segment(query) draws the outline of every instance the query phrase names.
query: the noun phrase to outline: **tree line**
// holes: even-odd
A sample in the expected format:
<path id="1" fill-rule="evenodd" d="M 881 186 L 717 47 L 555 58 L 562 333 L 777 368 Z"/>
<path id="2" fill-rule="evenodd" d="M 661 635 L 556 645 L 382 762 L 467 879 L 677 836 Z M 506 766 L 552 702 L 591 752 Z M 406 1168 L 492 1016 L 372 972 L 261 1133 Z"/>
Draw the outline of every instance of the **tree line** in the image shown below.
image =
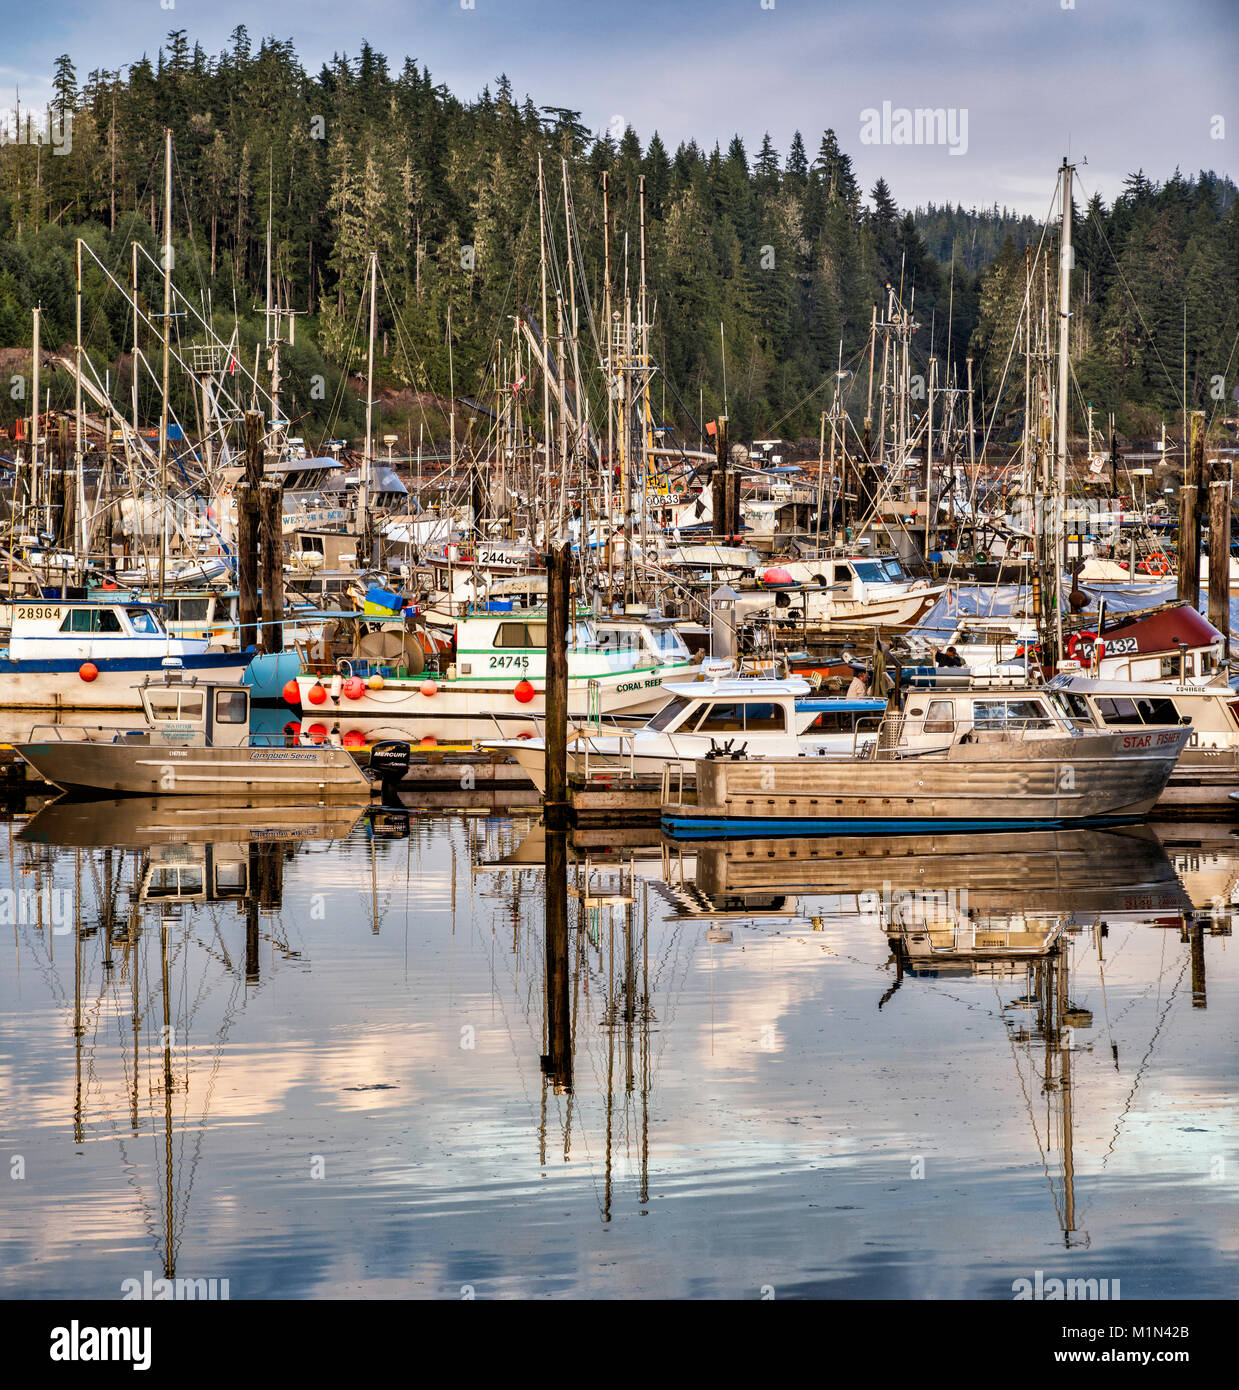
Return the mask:
<path id="1" fill-rule="evenodd" d="M 45 347 L 74 339 L 73 241 L 79 235 L 124 286 L 135 237 L 157 261 L 162 237 L 163 129 L 174 132 L 174 280 L 228 334 L 235 328 L 248 362 L 262 339 L 269 223 L 276 302 L 299 313 L 296 345 L 284 354 L 285 409 L 308 439 L 356 432 L 363 414 L 355 379 L 364 362 L 368 257 L 377 250 L 383 285 L 378 319 L 380 380 L 393 390 L 493 398 L 496 345 L 511 342 L 513 316 L 539 312 L 538 157 L 544 162 L 557 284 L 565 284 L 563 159 L 577 240 L 573 266 L 579 297 L 593 305 L 580 327 L 583 356 L 603 334 L 603 174 L 608 179 L 613 297 L 636 296 L 640 246 L 639 180 L 645 179 L 647 286 L 655 310 L 652 351 L 664 374 L 650 392 L 656 413 L 691 439 L 698 419 L 728 411 L 733 436 L 814 437 L 837 381 L 861 381 L 873 305 L 884 306 L 888 284 L 915 300 L 917 369 L 933 354 L 962 368 L 970 352 L 981 389 L 996 392 L 1023 292 L 1024 248 L 1041 240 L 1040 224 L 997 207 L 967 210 L 949 204 L 902 212 L 883 178 L 866 195 L 834 130 L 779 151 L 768 134 L 754 153 L 737 136 L 725 148 L 688 141 L 669 151 L 656 131 L 643 143 L 635 130 L 590 132 L 577 111 L 520 100 L 504 75 L 472 101 L 457 97 L 409 57 L 396 69 L 368 43 L 307 73 L 290 41 L 266 37 L 256 47 L 242 26 L 217 56 L 173 30 L 155 58 L 80 76 L 69 54 L 57 60 L 51 118 L 72 131 L 62 150 L 30 140 L 0 144 L 0 347 L 28 347 L 32 305 L 42 306 Z M 1239 290 L 1239 221 L 1233 184 L 1209 172 L 1190 180 L 1177 173 L 1162 186 L 1137 173 L 1109 209 L 1096 197 L 1077 212 L 1075 285 L 1081 324 L 1075 373 L 1089 399 L 1133 430 L 1176 406 L 1186 351 L 1190 402 L 1208 405 L 1217 374 L 1230 372 Z M 131 307 L 92 265 L 83 282 L 90 355 L 120 401 L 129 400 Z M 158 267 L 143 263 L 138 294 L 159 311 Z M 0 425 L 30 409 L 0 393 Z"/>

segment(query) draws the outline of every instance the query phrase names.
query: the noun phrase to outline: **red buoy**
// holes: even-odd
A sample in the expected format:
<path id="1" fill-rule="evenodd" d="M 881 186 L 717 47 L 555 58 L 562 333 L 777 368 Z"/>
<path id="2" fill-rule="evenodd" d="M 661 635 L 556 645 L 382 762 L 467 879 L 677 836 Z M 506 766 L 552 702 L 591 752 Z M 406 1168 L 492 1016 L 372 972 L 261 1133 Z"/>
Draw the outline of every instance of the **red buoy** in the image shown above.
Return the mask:
<path id="1" fill-rule="evenodd" d="M 762 577 L 763 583 L 770 585 L 792 585 L 796 582 L 790 572 L 781 567 L 773 567 L 766 570 Z"/>
<path id="2" fill-rule="evenodd" d="M 436 737 L 431 735 L 426 735 L 420 741 L 419 746 L 423 748 L 434 748 L 438 746 L 438 741 Z"/>
<path id="3" fill-rule="evenodd" d="M 316 682 L 314 686 L 309 690 L 307 697 L 310 703 L 316 705 L 320 705 L 326 701 L 327 697 L 327 691 L 320 682 Z"/>
<path id="4" fill-rule="evenodd" d="M 309 726 L 306 732 L 315 744 L 322 744 L 327 736 L 328 730 L 324 724 L 320 723 L 316 723 Z"/>
<path id="5" fill-rule="evenodd" d="M 301 724 L 299 720 L 290 720 L 283 726 L 283 733 L 294 740 L 299 739 L 301 731 Z"/>
<path id="6" fill-rule="evenodd" d="M 365 743 L 365 735 L 359 730 L 349 730 L 343 736 L 342 742 L 344 747 L 351 748 L 356 748 L 363 747 Z"/>
<path id="7" fill-rule="evenodd" d="M 98 675 L 98 669 L 94 663 L 88 661 L 82 664 L 79 670 L 79 676 L 85 682 L 89 683 L 94 681 Z"/>
<path id="8" fill-rule="evenodd" d="M 357 700 L 364 697 L 366 690 L 365 680 L 357 676 L 350 676 L 343 684 L 343 693 L 349 700 Z"/>
<path id="9" fill-rule="evenodd" d="M 420 687 L 421 694 L 426 697 L 433 697 L 437 692 L 437 685 L 431 680 L 426 680 Z"/>
<path id="10" fill-rule="evenodd" d="M 299 707 L 301 702 L 299 685 L 296 679 L 289 679 L 283 688 L 282 693 L 283 700 L 288 704 L 295 707 Z"/>
<path id="11" fill-rule="evenodd" d="M 513 692 L 517 701 L 521 703 L 527 703 L 533 700 L 536 693 L 532 684 L 526 679 L 522 679 L 515 687 Z"/>

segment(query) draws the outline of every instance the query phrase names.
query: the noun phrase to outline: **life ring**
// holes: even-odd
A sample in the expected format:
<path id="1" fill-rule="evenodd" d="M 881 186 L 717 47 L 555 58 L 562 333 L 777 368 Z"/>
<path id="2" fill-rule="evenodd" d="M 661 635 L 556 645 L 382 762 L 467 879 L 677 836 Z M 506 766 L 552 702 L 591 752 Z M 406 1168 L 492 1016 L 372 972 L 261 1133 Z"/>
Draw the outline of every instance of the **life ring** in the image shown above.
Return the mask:
<path id="1" fill-rule="evenodd" d="M 1145 561 L 1138 564 L 1137 569 L 1156 577 L 1165 576 L 1169 571 L 1169 564 L 1165 555 L 1157 553 L 1150 556 Z"/>
<path id="2" fill-rule="evenodd" d="M 1081 642 L 1089 640 L 1095 641 L 1097 635 L 1092 632 L 1083 632 L 1072 635 L 1069 639 L 1067 645 L 1067 654 L 1069 658 L 1074 659 L 1077 647 Z"/>

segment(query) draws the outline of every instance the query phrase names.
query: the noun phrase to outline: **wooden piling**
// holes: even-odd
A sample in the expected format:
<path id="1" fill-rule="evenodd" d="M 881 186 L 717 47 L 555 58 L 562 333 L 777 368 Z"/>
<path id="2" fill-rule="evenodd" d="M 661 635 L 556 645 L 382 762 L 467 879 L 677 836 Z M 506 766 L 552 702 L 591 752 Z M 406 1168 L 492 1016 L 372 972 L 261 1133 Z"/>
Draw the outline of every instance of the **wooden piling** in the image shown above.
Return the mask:
<path id="1" fill-rule="evenodd" d="M 256 411 L 247 411 L 245 417 L 245 476 L 237 485 L 238 618 L 240 647 L 243 651 L 257 644 L 259 615 L 258 592 L 259 492 L 262 479 L 264 461 L 262 415 Z"/>
<path id="2" fill-rule="evenodd" d="M 1209 487 L 1209 540 L 1208 619 L 1225 637 L 1224 658 L 1229 660 L 1230 603 L 1229 586 L 1232 488 L 1231 465 L 1219 463 Z"/>
<path id="3" fill-rule="evenodd" d="M 571 546 L 568 541 L 549 548 L 546 558 L 548 577 L 548 607 L 545 694 L 545 763 L 546 785 L 544 811 L 547 828 L 552 831 L 565 829 L 567 821 L 567 718 L 568 684 L 567 642 L 570 604 Z"/>
<path id="4" fill-rule="evenodd" d="M 282 613 L 284 604 L 283 567 L 282 483 L 275 479 L 265 479 L 260 486 L 261 576 L 262 648 L 265 653 L 283 651 Z"/>
<path id="5" fill-rule="evenodd" d="M 1180 497 L 1179 555 L 1177 597 L 1196 607 L 1199 602 L 1201 522 L 1200 492 L 1204 483 L 1204 412 L 1191 412 L 1190 445 Z"/>

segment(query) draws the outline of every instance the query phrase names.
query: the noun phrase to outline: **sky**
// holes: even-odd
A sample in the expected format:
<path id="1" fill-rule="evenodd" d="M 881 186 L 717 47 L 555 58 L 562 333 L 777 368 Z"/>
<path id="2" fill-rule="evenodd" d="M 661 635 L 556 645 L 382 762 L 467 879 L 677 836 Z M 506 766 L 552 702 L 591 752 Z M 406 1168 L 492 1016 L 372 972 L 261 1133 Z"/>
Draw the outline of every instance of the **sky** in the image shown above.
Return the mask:
<path id="1" fill-rule="evenodd" d="M 1112 199 L 1137 167 L 1156 180 L 1205 168 L 1239 178 L 1239 36 L 1235 0 L 957 0 L 931 5 L 895 0 L 647 0 L 413 0 L 396 4 L 372 0 L 90 0 L 59 0 L 54 10 L 0 0 L 0 110 L 46 98 L 55 56 L 69 51 L 81 78 L 94 67 L 122 67 L 146 52 L 153 60 L 168 31 L 183 28 L 211 54 L 222 50 L 234 26 L 245 23 L 254 42 L 267 35 L 290 39 L 311 73 L 336 52 L 355 56 L 365 38 L 395 67 L 410 55 L 461 98 L 473 98 L 502 72 L 538 105 L 570 106 L 594 132 L 631 124 L 645 143 L 656 129 L 670 149 L 690 138 L 707 147 L 740 134 L 753 157 L 768 130 L 782 159 L 797 128 L 812 158 L 824 129 L 834 127 L 866 190 L 883 175 L 901 207 L 948 201 L 1046 214 L 1063 155 L 1078 164 L 1078 193 Z M 902 143 L 901 110 L 914 138 L 917 109 L 943 111 L 948 125 L 920 143 Z"/>

